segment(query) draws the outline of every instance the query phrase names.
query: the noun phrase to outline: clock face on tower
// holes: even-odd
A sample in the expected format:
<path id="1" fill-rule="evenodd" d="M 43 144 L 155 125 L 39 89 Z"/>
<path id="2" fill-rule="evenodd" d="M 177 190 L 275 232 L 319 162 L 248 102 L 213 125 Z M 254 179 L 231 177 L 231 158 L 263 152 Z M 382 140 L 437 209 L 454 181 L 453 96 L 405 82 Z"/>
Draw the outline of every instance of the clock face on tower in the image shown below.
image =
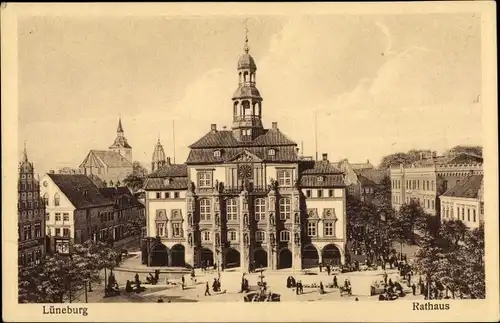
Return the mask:
<path id="1" fill-rule="evenodd" d="M 253 178 L 253 170 L 251 166 L 249 165 L 240 165 L 238 171 L 238 175 L 240 179 L 249 179 Z"/>

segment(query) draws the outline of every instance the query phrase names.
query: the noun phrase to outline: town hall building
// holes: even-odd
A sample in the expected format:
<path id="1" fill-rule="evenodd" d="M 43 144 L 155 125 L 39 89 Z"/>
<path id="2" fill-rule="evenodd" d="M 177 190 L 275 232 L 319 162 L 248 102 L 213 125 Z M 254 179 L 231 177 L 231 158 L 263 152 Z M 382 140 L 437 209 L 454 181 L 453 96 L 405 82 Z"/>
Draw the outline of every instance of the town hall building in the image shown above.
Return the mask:
<path id="1" fill-rule="evenodd" d="M 147 238 L 142 249 L 143 263 L 149 266 L 162 266 L 199 267 L 203 264 L 210 266 L 215 264 L 222 268 L 238 267 L 245 271 L 254 268 L 280 269 L 285 268 L 301 269 L 316 266 L 320 263 L 339 265 L 345 261 L 346 230 L 346 187 L 344 181 L 344 174 L 329 161 L 326 153 L 317 161 L 301 156 L 297 144 L 283 133 L 275 121 L 269 129 L 264 128 L 262 116 L 263 100 L 256 86 L 256 76 L 257 66 L 246 44 L 237 66 L 238 86 L 232 97 L 232 125 L 231 130 L 219 129 L 213 123 L 205 135 L 189 146 L 190 151 L 185 164 L 171 164 L 169 158 L 157 168 L 160 147 L 156 147 L 152 162 L 154 172 L 148 176 L 144 185 L 147 220 Z"/>

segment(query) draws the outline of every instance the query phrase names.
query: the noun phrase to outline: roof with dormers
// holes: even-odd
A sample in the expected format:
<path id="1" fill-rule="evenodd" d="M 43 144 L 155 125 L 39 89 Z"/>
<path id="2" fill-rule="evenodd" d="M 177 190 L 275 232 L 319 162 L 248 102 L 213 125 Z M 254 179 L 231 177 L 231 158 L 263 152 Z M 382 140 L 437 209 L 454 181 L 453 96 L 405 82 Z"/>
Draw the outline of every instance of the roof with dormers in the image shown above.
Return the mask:
<path id="1" fill-rule="evenodd" d="M 189 182 L 188 178 L 187 165 L 185 164 L 168 164 L 161 167 L 157 170 L 148 176 L 143 186 L 144 190 L 187 190 Z"/>
<path id="2" fill-rule="evenodd" d="M 187 177 L 187 165 L 185 164 L 166 164 L 154 172 L 148 175 L 148 178 L 154 178 L 175 177 Z"/>
<path id="3" fill-rule="evenodd" d="M 274 129 L 265 129 L 264 133 L 252 141 L 246 142 L 240 142 L 233 136 L 233 132 L 229 130 L 213 130 L 188 147 L 191 149 L 187 159 L 187 164 L 193 164 L 220 163 L 229 161 L 233 158 L 245 151 L 254 155 L 262 161 L 284 162 L 293 161 L 298 161 L 296 149 L 297 144 L 285 136 L 278 128 Z M 217 156 L 214 152 L 219 149 L 221 153 Z M 270 154 L 270 149 L 273 149 L 274 154 Z"/>
<path id="4" fill-rule="evenodd" d="M 312 187 L 345 187 L 344 176 L 343 172 L 338 169 L 335 165 L 326 160 L 318 161 L 311 161 L 301 161 L 299 165 L 300 165 L 300 186 L 305 188 Z"/>
<path id="5" fill-rule="evenodd" d="M 483 175 L 475 175 L 464 178 L 460 182 L 460 183 L 452 187 L 442 194 L 442 196 L 452 197 L 471 198 L 478 198 L 482 183 L 483 179 Z"/>
<path id="6" fill-rule="evenodd" d="M 191 149 L 204 148 L 228 148 L 264 146 L 296 146 L 296 143 L 288 138 L 278 129 L 265 129 L 263 134 L 252 141 L 248 142 L 240 142 L 233 136 L 233 132 L 230 130 L 226 130 L 218 131 L 220 130 L 211 131 L 190 146 Z"/>
<path id="7" fill-rule="evenodd" d="M 102 195 L 99 189 L 88 176 L 79 174 L 46 174 L 77 209 L 109 205 L 113 204 L 113 201 Z"/>

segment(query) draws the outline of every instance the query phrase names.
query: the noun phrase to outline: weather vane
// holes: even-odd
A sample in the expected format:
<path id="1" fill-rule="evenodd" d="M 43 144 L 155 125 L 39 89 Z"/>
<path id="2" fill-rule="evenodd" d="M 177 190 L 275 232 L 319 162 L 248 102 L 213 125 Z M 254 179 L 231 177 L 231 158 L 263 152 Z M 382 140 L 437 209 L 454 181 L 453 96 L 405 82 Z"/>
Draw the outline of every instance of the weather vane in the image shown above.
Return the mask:
<path id="1" fill-rule="evenodd" d="M 245 41 L 244 50 L 247 54 L 248 53 L 250 49 L 248 45 L 248 36 L 249 30 L 247 26 L 247 24 L 248 18 L 244 20 L 245 36 Z"/>

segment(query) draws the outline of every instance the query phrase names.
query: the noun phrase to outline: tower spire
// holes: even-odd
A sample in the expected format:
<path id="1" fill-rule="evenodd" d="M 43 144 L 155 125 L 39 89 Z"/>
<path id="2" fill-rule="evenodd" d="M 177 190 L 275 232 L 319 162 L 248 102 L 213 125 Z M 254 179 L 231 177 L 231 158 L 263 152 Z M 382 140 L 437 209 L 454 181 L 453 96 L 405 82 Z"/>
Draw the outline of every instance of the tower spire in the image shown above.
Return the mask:
<path id="1" fill-rule="evenodd" d="M 23 157 L 23 161 L 27 162 L 28 160 L 27 153 L 27 149 L 26 145 L 27 141 L 25 139 L 24 144 Z"/>
<path id="2" fill-rule="evenodd" d="M 117 131 L 118 132 L 124 132 L 123 129 L 121 120 L 121 116 L 120 114 L 119 119 Z"/>

